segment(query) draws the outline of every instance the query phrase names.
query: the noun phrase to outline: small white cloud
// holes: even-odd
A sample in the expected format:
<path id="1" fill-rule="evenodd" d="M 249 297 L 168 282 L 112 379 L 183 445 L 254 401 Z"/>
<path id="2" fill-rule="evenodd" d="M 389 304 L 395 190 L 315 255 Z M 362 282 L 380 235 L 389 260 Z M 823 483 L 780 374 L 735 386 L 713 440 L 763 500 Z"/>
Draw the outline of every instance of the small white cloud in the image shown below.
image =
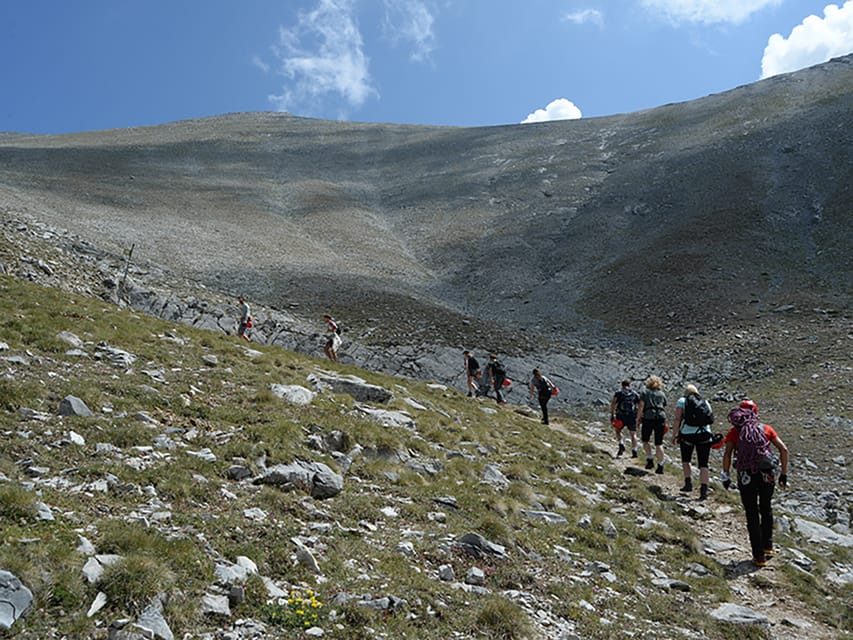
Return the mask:
<path id="1" fill-rule="evenodd" d="M 557 120 L 580 119 L 582 116 L 581 110 L 575 104 L 569 100 L 564 98 L 554 100 L 543 109 L 538 109 L 528 115 L 522 122 L 522 124 Z"/>
<path id="2" fill-rule="evenodd" d="M 265 62 L 257 55 L 252 57 L 251 63 L 265 74 L 270 71 L 270 66 Z"/>
<path id="3" fill-rule="evenodd" d="M 394 46 L 404 41 L 412 46 L 410 60 L 417 62 L 428 60 L 435 47 L 435 35 L 433 29 L 435 19 L 430 6 L 422 0 L 384 0 L 385 10 L 385 16 L 383 22 L 383 34 Z"/>
<path id="4" fill-rule="evenodd" d="M 793 28 L 788 39 L 777 33 L 770 36 L 761 62 L 762 78 L 793 71 L 824 62 L 832 58 L 853 52 L 853 0 L 847 0 L 841 7 L 833 4 L 825 6 L 823 19 L 813 14 L 807 17 L 800 24 Z"/>
<path id="5" fill-rule="evenodd" d="M 563 20 L 579 25 L 588 24 L 593 24 L 601 28 L 604 24 L 604 14 L 600 11 L 596 9 L 585 9 L 565 14 L 564 13 Z"/>
<path id="6" fill-rule="evenodd" d="M 783 0 L 640 0 L 640 4 L 648 10 L 659 13 L 665 18 L 676 24 L 685 23 L 700 23 L 704 24 L 727 23 L 739 24 L 743 22 L 753 14 L 767 7 L 781 4 Z"/>
<path id="7" fill-rule="evenodd" d="M 299 13 L 297 23 L 290 28 L 280 27 L 278 44 L 272 48 L 277 59 L 276 70 L 288 79 L 281 94 L 270 96 L 270 100 L 282 111 L 305 111 L 312 113 L 330 108 L 336 110 L 339 116 L 345 115 L 347 109 L 361 106 L 369 97 L 379 95 L 371 84 L 368 57 L 364 54 L 362 37 L 355 19 L 353 0 L 319 0 L 313 10 Z"/>

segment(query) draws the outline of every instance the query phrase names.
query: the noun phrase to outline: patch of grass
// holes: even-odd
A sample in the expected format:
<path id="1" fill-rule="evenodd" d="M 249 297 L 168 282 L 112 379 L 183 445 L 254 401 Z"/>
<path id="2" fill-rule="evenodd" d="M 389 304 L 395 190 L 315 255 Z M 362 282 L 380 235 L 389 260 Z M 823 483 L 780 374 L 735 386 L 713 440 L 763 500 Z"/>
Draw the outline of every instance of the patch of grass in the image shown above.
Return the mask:
<path id="1" fill-rule="evenodd" d="M 530 637 L 533 631 L 531 623 L 523 609 L 505 598 L 491 597 L 478 606 L 473 622 L 472 633 L 500 640 L 522 640 Z"/>
<path id="2" fill-rule="evenodd" d="M 98 586 L 107 596 L 112 607 L 120 611 L 126 611 L 138 614 L 150 603 L 151 599 L 161 593 L 166 593 L 175 585 L 177 580 L 175 573 L 162 559 L 139 553 L 131 553 L 118 562 L 106 568 Z"/>
<path id="3" fill-rule="evenodd" d="M 35 519 L 37 514 L 37 500 L 35 494 L 16 484 L 6 483 L 0 485 L 0 523 L 5 520 L 14 521 L 31 521 Z"/>

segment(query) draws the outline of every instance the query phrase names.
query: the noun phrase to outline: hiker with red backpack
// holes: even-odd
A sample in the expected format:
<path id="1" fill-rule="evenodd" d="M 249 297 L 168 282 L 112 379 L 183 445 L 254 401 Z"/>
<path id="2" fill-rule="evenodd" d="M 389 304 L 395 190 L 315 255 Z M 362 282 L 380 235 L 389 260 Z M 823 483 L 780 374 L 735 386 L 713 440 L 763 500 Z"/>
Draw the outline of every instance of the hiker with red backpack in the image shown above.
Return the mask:
<path id="1" fill-rule="evenodd" d="M 750 401 L 744 401 L 740 406 L 730 410 L 728 420 L 733 426 L 726 435 L 721 477 L 724 488 L 728 489 L 731 483 L 730 473 L 732 453 L 736 451 L 735 467 L 737 475 L 737 486 L 745 511 L 753 564 L 758 567 L 766 566 L 768 558 L 775 554 L 772 540 L 773 530 L 772 499 L 777 478 L 776 462 L 770 451 L 771 444 L 778 449 L 780 470 L 778 480 L 780 487 L 787 488 L 788 449 L 770 425 L 759 423 L 757 406 Z"/>

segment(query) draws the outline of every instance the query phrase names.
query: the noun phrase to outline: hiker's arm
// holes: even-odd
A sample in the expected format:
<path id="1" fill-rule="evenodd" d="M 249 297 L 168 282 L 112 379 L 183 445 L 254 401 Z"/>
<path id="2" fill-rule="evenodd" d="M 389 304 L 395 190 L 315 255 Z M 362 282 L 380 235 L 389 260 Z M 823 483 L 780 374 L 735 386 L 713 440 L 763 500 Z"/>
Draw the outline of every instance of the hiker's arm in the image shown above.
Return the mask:
<path id="1" fill-rule="evenodd" d="M 641 425 L 644 407 L 644 402 L 641 398 L 638 402 L 637 411 L 637 416 L 636 421 L 637 427 Z"/>
<path id="2" fill-rule="evenodd" d="M 673 425 L 674 425 L 672 440 L 673 444 L 677 442 L 679 437 L 682 424 L 682 417 L 683 411 L 681 407 L 677 406 L 676 408 L 674 421 Z"/>
<path id="3" fill-rule="evenodd" d="M 726 442 L 725 450 L 723 456 L 722 465 L 722 469 L 727 475 L 730 471 L 731 465 L 732 453 L 735 445 L 731 442 Z"/>
<path id="4" fill-rule="evenodd" d="M 787 476 L 788 460 L 789 455 L 787 447 L 781 439 L 777 435 L 777 437 L 770 441 L 778 450 L 780 455 L 780 459 L 781 473 Z"/>
<path id="5" fill-rule="evenodd" d="M 611 422 L 615 417 L 615 412 L 616 404 L 617 400 L 615 394 L 611 400 L 610 407 L 610 414 Z"/>

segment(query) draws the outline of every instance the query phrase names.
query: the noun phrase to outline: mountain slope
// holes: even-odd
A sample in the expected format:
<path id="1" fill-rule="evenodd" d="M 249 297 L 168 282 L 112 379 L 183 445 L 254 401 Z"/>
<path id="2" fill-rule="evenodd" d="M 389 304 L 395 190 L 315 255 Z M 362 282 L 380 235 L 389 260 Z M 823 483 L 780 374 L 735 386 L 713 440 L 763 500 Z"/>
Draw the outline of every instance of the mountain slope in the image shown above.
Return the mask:
<path id="1" fill-rule="evenodd" d="M 305 120 L 281 114 L 238 114 L 146 128 L 55 136 L 0 136 L 0 208 L 23 212 L 78 233 L 98 244 L 123 250 L 136 243 L 138 255 L 216 287 L 242 291 L 267 305 L 296 300 L 315 310 L 337 303 L 355 306 L 364 294 L 382 302 L 385 293 L 526 328 L 555 327 L 562 333 L 603 323 L 632 335 L 659 334 L 666 328 L 662 316 L 689 328 L 719 317 L 753 299 L 762 310 L 784 303 L 849 304 L 851 222 L 853 57 L 849 57 L 691 102 L 626 115 L 576 121 L 470 129 L 359 124 Z M 642 312 L 612 314 L 613 305 Z"/>

